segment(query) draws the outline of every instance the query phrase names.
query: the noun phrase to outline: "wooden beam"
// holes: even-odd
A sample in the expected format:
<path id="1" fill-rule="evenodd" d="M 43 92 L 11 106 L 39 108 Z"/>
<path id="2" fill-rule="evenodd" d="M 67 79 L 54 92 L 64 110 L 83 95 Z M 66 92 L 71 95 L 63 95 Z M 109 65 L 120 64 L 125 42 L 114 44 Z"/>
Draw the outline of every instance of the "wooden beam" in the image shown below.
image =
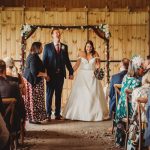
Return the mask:
<path id="1" fill-rule="evenodd" d="M 88 12 L 86 11 L 91 12 L 144 12 L 149 11 L 147 7 L 143 8 L 134 8 L 130 9 L 129 7 L 123 8 L 115 8 L 111 9 L 106 6 L 107 7 L 101 8 L 86 8 L 88 7 L 80 8 L 68 8 L 64 7 L 58 8 L 52 8 L 46 7 L 45 5 L 42 7 L 24 7 L 26 6 L 18 7 L 6 7 L 2 6 L 1 5 L 0 10 L 11 10 L 9 11 L 16 10 L 25 10 L 23 9 L 30 11 L 47 11 L 62 12 L 68 11 L 71 12 Z"/>

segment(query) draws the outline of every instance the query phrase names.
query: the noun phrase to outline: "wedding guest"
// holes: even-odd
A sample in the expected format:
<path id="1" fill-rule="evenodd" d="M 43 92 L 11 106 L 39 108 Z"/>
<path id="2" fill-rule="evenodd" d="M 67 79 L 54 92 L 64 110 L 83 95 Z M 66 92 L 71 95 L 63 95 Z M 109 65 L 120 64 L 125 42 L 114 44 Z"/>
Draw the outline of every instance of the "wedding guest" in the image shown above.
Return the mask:
<path id="1" fill-rule="evenodd" d="M 6 64 L 6 72 L 7 78 L 11 81 L 17 82 L 19 85 L 20 91 L 23 96 L 25 93 L 25 86 L 22 75 L 19 73 L 18 74 L 18 69 L 15 65 L 15 63 L 12 57 L 7 57 L 5 58 L 4 59 L 4 60 Z"/>
<path id="2" fill-rule="evenodd" d="M 116 74 L 113 75 L 111 79 L 110 86 L 110 90 L 109 95 L 110 99 L 109 104 L 109 114 L 111 118 L 112 116 L 112 112 L 115 112 L 116 110 L 116 98 L 114 84 L 121 84 L 124 76 L 128 73 L 127 72 L 129 64 L 129 59 L 125 58 L 123 58 L 120 63 L 120 72 Z M 119 100 L 119 95 L 118 98 Z"/>
<path id="3" fill-rule="evenodd" d="M 40 42 L 33 42 L 31 47 L 30 52 L 27 58 L 26 62 L 26 66 L 24 72 L 24 80 L 26 89 L 25 96 L 25 104 L 27 115 L 27 117 L 30 123 L 35 123 L 39 124 L 46 119 L 45 103 L 44 94 L 44 78 L 48 77 L 47 76 L 47 74 L 43 64 L 39 56 L 39 54 L 41 54 L 43 49 L 42 47 L 42 43 Z"/>
<path id="4" fill-rule="evenodd" d="M 147 98 L 148 98 L 148 94 L 150 90 L 150 71 L 149 71 L 143 76 L 142 81 L 142 86 L 133 90 L 132 95 L 132 108 L 134 113 L 132 117 L 134 118 L 134 116 L 136 116 L 138 109 L 137 104 L 138 102 L 142 102 L 142 99 Z M 142 108 L 141 111 L 142 115 L 141 119 L 142 117 L 142 122 L 146 122 L 146 117 L 144 109 L 145 111 L 147 108 L 147 104 L 143 103 L 141 105 L 143 106 L 144 110 Z"/>
<path id="5" fill-rule="evenodd" d="M 135 88 L 140 86 L 141 85 L 141 81 L 137 78 L 142 75 L 141 68 L 143 63 L 143 59 L 139 56 L 136 56 L 132 58 L 129 64 L 129 66 L 128 70 L 127 75 L 124 76 L 122 83 L 121 94 L 120 98 L 118 102 L 116 113 L 116 122 L 117 122 L 121 119 L 125 117 L 126 117 L 127 112 L 126 111 L 126 95 L 127 89 L 129 93 L 132 93 L 133 89 L 135 89 Z M 129 115 L 132 116 L 132 106 L 130 102 L 129 105 Z"/>
<path id="6" fill-rule="evenodd" d="M 139 77 L 142 76 L 142 71 L 140 70 L 144 69 L 142 67 L 143 63 L 143 59 L 139 56 L 135 56 L 130 60 L 127 74 L 124 77 L 122 83 L 121 92 L 117 107 L 116 111 L 115 120 L 117 129 L 116 130 L 115 140 L 116 146 L 122 146 L 124 145 L 125 137 L 125 130 L 124 132 L 125 127 L 124 123 L 122 121 L 123 118 L 126 118 L 127 114 L 126 109 L 126 101 L 127 93 L 129 93 L 131 94 L 133 90 L 141 85 L 141 81 L 140 81 Z M 132 105 L 130 101 L 128 102 L 129 108 L 129 117 L 131 117 L 133 113 L 132 106 Z"/>
<path id="7" fill-rule="evenodd" d="M 4 61 L 2 60 L 0 60 L 0 94 L 2 98 L 14 98 L 16 99 L 15 108 L 14 117 L 13 126 L 11 128 L 12 131 L 16 131 L 16 132 L 20 130 L 20 125 L 21 119 L 23 119 L 25 115 L 24 111 L 24 107 L 23 102 L 21 97 L 19 88 L 18 84 L 9 80 L 6 75 L 6 65 Z M 8 126 L 9 124 L 9 119 L 8 121 Z M 6 115 L 6 119 L 7 121 L 7 117 Z"/>

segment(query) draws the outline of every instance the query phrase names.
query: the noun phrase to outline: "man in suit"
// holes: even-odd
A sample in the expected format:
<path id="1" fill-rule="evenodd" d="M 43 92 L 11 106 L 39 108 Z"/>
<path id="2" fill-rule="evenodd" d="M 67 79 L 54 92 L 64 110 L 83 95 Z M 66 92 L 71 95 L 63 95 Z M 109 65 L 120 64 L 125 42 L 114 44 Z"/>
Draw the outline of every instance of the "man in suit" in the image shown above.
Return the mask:
<path id="1" fill-rule="evenodd" d="M 47 71 L 48 76 L 46 86 L 47 84 L 46 95 L 46 109 L 48 120 L 49 121 L 51 120 L 52 104 L 52 99 L 54 91 L 55 91 L 55 119 L 57 120 L 59 120 L 63 117 L 60 115 L 61 103 L 61 96 L 63 87 L 64 79 L 65 77 L 66 79 L 66 66 L 69 72 L 69 79 L 73 79 L 73 69 L 69 59 L 68 52 L 68 46 L 60 42 L 61 35 L 59 30 L 57 29 L 53 29 L 51 33 L 53 41 L 50 43 L 45 45 L 44 49 L 43 58 L 43 63 Z"/>
<path id="2" fill-rule="evenodd" d="M 109 104 L 109 114 L 111 118 L 112 116 L 112 112 L 114 111 L 115 113 L 116 107 L 116 98 L 114 84 L 121 84 L 124 76 L 126 75 L 128 69 L 129 63 L 129 59 L 125 58 L 124 57 L 120 63 L 120 72 L 112 76 L 110 84 L 110 90 L 109 95 L 110 99 Z"/>

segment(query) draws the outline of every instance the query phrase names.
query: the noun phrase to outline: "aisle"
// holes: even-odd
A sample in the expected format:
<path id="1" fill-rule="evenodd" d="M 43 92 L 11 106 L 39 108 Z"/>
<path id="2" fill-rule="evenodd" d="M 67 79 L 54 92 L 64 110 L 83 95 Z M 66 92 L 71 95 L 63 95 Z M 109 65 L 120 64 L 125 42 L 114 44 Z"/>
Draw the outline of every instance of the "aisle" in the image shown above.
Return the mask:
<path id="1" fill-rule="evenodd" d="M 107 149 L 111 150 L 116 149 L 114 146 L 114 139 L 112 135 L 110 134 L 106 134 L 107 130 L 111 125 L 111 121 L 97 122 L 90 122 L 70 121 L 58 121 L 52 120 L 51 124 L 45 125 L 38 125 L 28 124 L 27 122 L 26 128 L 27 130 L 25 142 L 26 148 L 24 149 L 37 150 L 107 150 Z"/>

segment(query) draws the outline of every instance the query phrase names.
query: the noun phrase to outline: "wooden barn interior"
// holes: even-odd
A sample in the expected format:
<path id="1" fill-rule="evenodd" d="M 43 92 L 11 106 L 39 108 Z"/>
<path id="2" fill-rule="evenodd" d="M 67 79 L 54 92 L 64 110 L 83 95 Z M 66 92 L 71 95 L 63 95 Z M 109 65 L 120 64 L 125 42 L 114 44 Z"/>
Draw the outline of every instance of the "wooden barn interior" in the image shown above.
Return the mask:
<path id="1" fill-rule="evenodd" d="M 106 63 L 107 59 L 105 41 L 97 36 L 93 30 L 89 29 L 83 29 L 82 26 L 108 24 L 111 35 L 109 42 L 109 50 L 110 56 L 109 60 L 110 64 L 110 77 L 119 71 L 119 63 L 123 57 L 131 59 L 133 55 L 139 55 L 145 59 L 150 53 L 150 0 L 0 0 L 0 58 L 2 59 L 8 56 L 13 57 L 18 68 L 20 68 L 22 54 L 21 47 L 21 27 L 26 24 L 32 25 L 51 26 L 79 26 L 82 28 L 76 29 L 66 29 L 64 30 L 60 29 L 61 33 L 61 41 L 68 45 L 69 57 L 73 65 L 77 59 L 79 51 L 83 50 L 87 40 L 92 40 L 96 50 L 99 54 L 102 62 L 101 63 L 102 68 L 106 68 Z M 89 123 L 81 122 L 79 126 L 75 123 L 69 122 L 67 125 L 62 123 L 53 123 L 44 127 L 40 127 L 36 125 L 33 127 L 29 125 L 30 133 L 26 132 L 25 143 L 24 148 L 44 150 L 69 149 L 73 149 L 75 150 L 80 149 L 84 150 L 89 149 L 96 150 L 111 149 L 115 149 L 113 135 L 109 136 L 104 133 L 97 134 L 99 130 L 107 130 L 107 128 L 111 126 L 111 121 L 106 122 L 93 124 L 94 123 Z M 40 41 L 44 45 L 52 40 L 51 34 L 52 28 L 38 28 L 30 38 L 26 40 L 26 52 L 25 59 L 28 54 L 33 41 Z M 72 85 L 74 81 L 66 79 L 63 87 L 62 100 L 62 108 L 66 104 Z M 79 128 L 81 128 L 80 133 L 81 131 L 84 140 L 77 141 L 78 137 L 79 136 L 73 133 L 77 133 Z M 70 128 L 73 130 L 72 135 L 64 135 L 70 123 Z M 107 78 L 106 77 L 101 81 L 104 87 L 107 83 Z M 62 133 L 56 133 L 60 131 L 63 126 Z M 93 136 L 92 133 L 96 133 L 97 137 Z M 49 127 L 54 130 L 49 131 Z M 106 143 L 108 139 L 109 144 Z M 33 133 L 37 130 L 37 133 Z M 46 134 L 47 131 L 50 134 Z M 35 137 L 34 134 L 38 134 Z M 102 140 L 104 142 L 98 142 Z"/>

